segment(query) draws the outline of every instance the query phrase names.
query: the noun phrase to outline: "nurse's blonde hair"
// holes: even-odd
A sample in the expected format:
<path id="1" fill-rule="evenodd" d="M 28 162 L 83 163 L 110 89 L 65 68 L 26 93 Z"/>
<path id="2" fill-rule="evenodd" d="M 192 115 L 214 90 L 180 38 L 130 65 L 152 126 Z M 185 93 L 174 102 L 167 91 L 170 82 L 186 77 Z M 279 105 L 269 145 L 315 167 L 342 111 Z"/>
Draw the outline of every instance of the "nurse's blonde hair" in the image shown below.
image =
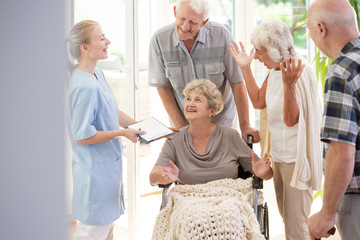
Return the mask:
<path id="1" fill-rule="evenodd" d="M 80 22 L 79 22 L 73 26 L 69 34 L 68 40 L 69 42 L 69 50 L 70 54 L 74 59 L 78 60 L 81 56 L 80 45 L 86 43 L 84 44 L 89 43 L 90 38 L 90 34 L 99 24 L 98 22 L 91 20 L 84 20 Z"/>

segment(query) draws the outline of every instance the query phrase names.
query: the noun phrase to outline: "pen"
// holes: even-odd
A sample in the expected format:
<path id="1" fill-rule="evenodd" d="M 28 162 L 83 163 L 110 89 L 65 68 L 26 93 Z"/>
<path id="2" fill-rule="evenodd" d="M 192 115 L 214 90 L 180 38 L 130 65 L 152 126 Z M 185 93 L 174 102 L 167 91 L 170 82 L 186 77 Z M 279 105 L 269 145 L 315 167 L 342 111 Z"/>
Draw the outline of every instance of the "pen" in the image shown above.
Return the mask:
<path id="1" fill-rule="evenodd" d="M 137 141 L 139 141 L 140 135 L 141 134 L 137 134 Z M 141 131 L 141 128 L 139 128 L 139 131 Z"/>

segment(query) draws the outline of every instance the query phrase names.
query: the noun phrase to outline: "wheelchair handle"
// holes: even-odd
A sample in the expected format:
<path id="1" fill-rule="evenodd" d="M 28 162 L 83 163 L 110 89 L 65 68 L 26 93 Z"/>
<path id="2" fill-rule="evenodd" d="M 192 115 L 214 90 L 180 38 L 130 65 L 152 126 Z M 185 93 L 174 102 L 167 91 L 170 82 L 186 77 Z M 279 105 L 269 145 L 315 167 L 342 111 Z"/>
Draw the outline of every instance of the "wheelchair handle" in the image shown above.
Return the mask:
<path id="1" fill-rule="evenodd" d="M 334 235 L 336 231 L 336 229 L 337 228 L 333 227 L 328 231 L 328 234 Z M 315 238 L 315 240 L 320 240 L 322 239 Z"/>
<path id="2" fill-rule="evenodd" d="M 260 178 L 254 175 L 253 177 L 253 181 L 252 186 L 253 184 L 253 189 L 263 189 L 263 179 Z M 247 137 L 247 141 L 248 141 L 247 145 L 252 149 L 253 145 L 253 135 L 249 134 Z"/>
<path id="3" fill-rule="evenodd" d="M 252 136 L 251 134 L 247 136 L 247 144 L 252 150 L 253 140 L 253 134 Z"/>
<path id="4" fill-rule="evenodd" d="M 253 189 L 263 189 L 263 179 L 260 178 L 254 175 L 253 178 L 253 180 L 252 185 Z"/>
<path id="5" fill-rule="evenodd" d="M 247 136 L 248 143 L 251 144 L 253 143 L 253 134 L 252 136 L 251 134 Z"/>

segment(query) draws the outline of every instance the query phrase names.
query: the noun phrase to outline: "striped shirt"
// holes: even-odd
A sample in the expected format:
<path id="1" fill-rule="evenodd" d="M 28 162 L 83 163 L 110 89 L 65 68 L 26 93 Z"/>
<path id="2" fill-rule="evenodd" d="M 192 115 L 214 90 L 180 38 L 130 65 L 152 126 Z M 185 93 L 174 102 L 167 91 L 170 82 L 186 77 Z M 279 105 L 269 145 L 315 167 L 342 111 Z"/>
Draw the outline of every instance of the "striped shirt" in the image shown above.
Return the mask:
<path id="1" fill-rule="evenodd" d="M 324 91 L 325 92 L 324 99 L 325 106 L 321 138 L 323 142 L 337 141 L 347 143 L 356 147 L 355 164 L 353 175 L 349 186 L 346 192 L 349 193 L 360 193 L 360 136 L 359 132 L 360 128 L 360 38 L 356 38 L 351 41 L 343 48 L 335 61 L 328 67 L 327 74 L 327 78 Z"/>
<path id="2" fill-rule="evenodd" d="M 176 33 L 174 23 L 166 26 L 156 32 L 151 39 L 149 50 L 149 85 L 153 87 L 165 87 L 171 85 L 173 89 L 175 98 L 183 118 L 186 122 L 183 112 L 184 108 L 184 96 L 182 92 L 188 82 L 194 79 L 207 78 L 216 84 L 222 94 L 224 103 L 224 109 L 217 115 L 213 118 L 213 122 L 222 125 L 231 127 L 236 114 L 236 109 L 230 85 L 230 83 L 237 83 L 242 81 L 242 75 L 240 69 L 230 54 L 229 47 L 233 41 L 231 36 L 227 29 L 222 25 L 214 22 L 207 22 L 198 32 L 195 43 L 190 53 L 187 50 L 183 41 L 180 41 Z"/>

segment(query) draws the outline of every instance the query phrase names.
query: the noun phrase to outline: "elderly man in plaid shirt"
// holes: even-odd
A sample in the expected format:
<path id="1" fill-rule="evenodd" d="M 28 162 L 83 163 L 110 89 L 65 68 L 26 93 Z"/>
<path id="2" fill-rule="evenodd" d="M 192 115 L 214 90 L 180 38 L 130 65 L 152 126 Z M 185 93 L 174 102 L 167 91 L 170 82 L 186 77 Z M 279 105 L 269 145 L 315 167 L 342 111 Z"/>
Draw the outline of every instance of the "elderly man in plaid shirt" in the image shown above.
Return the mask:
<path id="1" fill-rule="evenodd" d="M 325 88 L 324 102 L 325 106 L 321 138 L 328 146 L 325 157 L 325 176 L 323 205 L 321 210 L 310 218 L 308 222 L 310 233 L 313 239 L 330 236 L 329 230 L 336 224 L 342 239 L 360 239 L 360 137 L 359 133 L 360 127 L 360 37 L 357 25 L 355 12 L 347 0 L 317 0 L 308 8 L 307 20 L 310 36 L 321 51 L 335 61 L 328 67 Z"/>

